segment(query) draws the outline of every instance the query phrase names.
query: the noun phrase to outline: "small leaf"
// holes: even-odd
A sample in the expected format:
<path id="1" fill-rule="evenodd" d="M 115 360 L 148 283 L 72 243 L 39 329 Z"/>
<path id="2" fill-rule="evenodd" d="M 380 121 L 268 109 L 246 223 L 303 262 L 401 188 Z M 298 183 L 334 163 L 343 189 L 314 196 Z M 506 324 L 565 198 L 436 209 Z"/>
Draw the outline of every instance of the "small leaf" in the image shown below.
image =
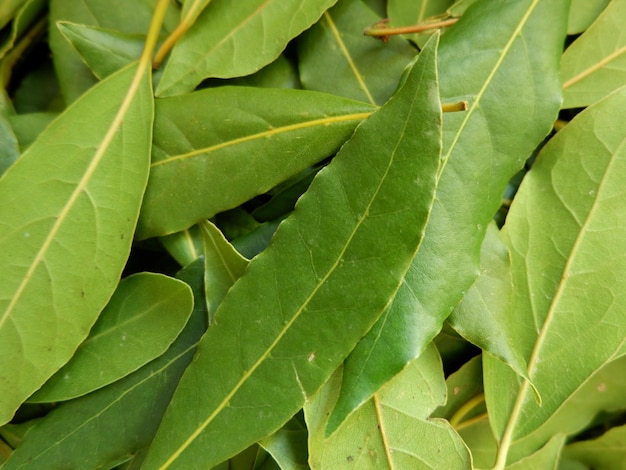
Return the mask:
<path id="1" fill-rule="evenodd" d="M 392 37 L 386 44 L 363 35 L 363 28 L 381 19 L 360 0 L 342 0 L 336 6 L 325 12 L 319 22 L 298 39 L 299 63 L 301 82 L 305 88 L 334 94 L 380 106 L 392 95 L 397 86 L 402 71 L 415 55 L 417 51 L 402 38 Z"/>
<path id="2" fill-rule="evenodd" d="M 205 262 L 205 295 L 209 317 L 209 324 L 212 323 L 214 314 L 228 291 L 232 286 L 245 272 L 249 261 L 239 254 L 227 240 L 217 227 L 208 221 L 202 221 L 200 227 L 203 243 L 203 250 Z"/>
<path id="3" fill-rule="evenodd" d="M 308 433 L 306 427 L 297 419 L 293 418 L 288 423 L 275 433 L 267 437 L 260 440 L 259 443 L 267 452 L 271 454 L 282 470 L 307 470 L 310 468 L 308 464 L 308 450 L 307 443 Z"/>
<path id="4" fill-rule="evenodd" d="M 3 176 L 0 182 L 0 354 L 0 424 L 9 421 L 17 407 L 67 361 L 84 338 L 114 291 L 128 255 L 148 174 L 153 106 L 149 69 L 144 62 L 118 72 L 86 94 L 56 120 Z M 93 115 L 94 109 L 99 110 L 96 117 L 86 121 L 85 115 Z"/>
<path id="5" fill-rule="evenodd" d="M 156 90 L 157 96 L 163 97 L 190 92 L 205 78 L 231 78 L 250 74 L 270 63 L 279 56 L 289 41 L 313 24 L 325 10 L 334 4 L 337 0 L 314 0 L 303 3 L 297 0 L 239 0 L 236 8 L 232 8 L 232 2 L 225 0 L 213 0 L 197 19 L 194 24 L 176 44 L 167 63 L 161 80 Z"/>
<path id="6" fill-rule="evenodd" d="M 448 103 L 469 99 L 469 109 L 463 113 L 445 113 L 443 163 L 437 177 L 436 198 L 426 226 L 424 239 L 390 308 L 351 354 L 344 367 L 345 400 L 344 415 L 369 399 L 382 385 L 396 374 L 436 336 L 442 324 L 478 275 L 480 250 L 485 231 L 502 201 L 502 195 L 510 179 L 551 129 L 560 104 L 560 86 L 558 78 L 558 61 L 564 35 L 568 2 L 525 0 L 501 2 L 479 2 L 470 7 L 461 19 L 442 36 L 438 66 L 441 79 L 441 95 Z M 471 56 L 458 49 L 460 43 L 472 51 Z M 528 47 L 535 52 L 528 56 Z"/>
<path id="7" fill-rule="evenodd" d="M 510 365 L 520 375 L 526 377 L 526 361 L 520 354 L 516 342 L 520 328 L 520 319 L 511 314 L 512 285 L 511 280 L 509 251 L 501 240 L 499 231 L 494 223 L 490 223 L 481 250 L 481 274 L 448 319 L 452 327 L 467 340 Z"/>
<path id="8" fill-rule="evenodd" d="M 97 78 L 101 80 L 139 58 L 144 47 L 145 39 L 145 34 L 128 34 L 109 29 L 72 23 L 65 21 L 59 21 L 57 26 L 62 34 L 80 54 L 83 60 Z"/>
<path id="9" fill-rule="evenodd" d="M 202 290 L 202 262 L 198 261 L 181 271 L 177 276 L 192 285 L 197 301 L 188 324 L 181 334 L 164 355 L 119 381 L 83 397 L 63 403 L 52 411 L 33 429 L 4 466 L 2 470 L 24 469 L 61 468 L 65 469 L 112 468 L 115 464 L 123 462 L 149 444 L 158 426 L 164 411 L 183 372 L 191 360 L 200 337 L 206 328 L 206 313 Z"/>
<path id="10" fill-rule="evenodd" d="M 561 454 L 565 441 L 565 435 L 561 434 L 557 434 L 551 438 L 545 446 L 533 454 L 506 467 L 507 470 L 545 469 L 555 469 L 560 468 L 559 463 Z"/>
<path id="11" fill-rule="evenodd" d="M 576 442 L 566 447 L 564 453 L 564 457 L 581 462 L 596 470 L 611 470 L 623 468 L 626 461 L 626 424 L 609 430 L 601 436 L 593 440 Z"/>
<path id="12" fill-rule="evenodd" d="M 0 58 L 4 57 L 20 37 L 24 35 L 27 30 L 43 11 L 46 5 L 46 0 L 4 0 L 0 8 L 0 30 L 12 19 L 11 30 L 8 36 L 3 36 L 0 42 Z"/>
<path id="13" fill-rule="evenodd" d="M 439 166 L 441 107 L 438 97 L 436 69 L 436 44 L 434 40 L 423 52 L 397 95 L 361 125 L 330 164 L 318 173 L 306 194 L 300 199 L 293 214 L 281 224 L 269 248 L 250 262 L 247 271 L 231 289 L 219 308 L 212 326 L 203 339 L 198 355 L 184 376 L 147 458 L 146 468 L 187 468 L 191 465 L 207 468 L 220 462 L 281 427 L 327 379 L 390 302 L 421 240 L 420 230 L 432 205 L 434 178 Z M 192 403 L 194 411 L 191 415 L 187 410 Z"/>
<path id="14" fill-rule="evenodd" d="M 562 57 L 561 64 L 561 74 L 564 92 L 564 99 L 563 108 L 585 107 L 604 97 L 626 83 L 626 36 L 623 32 L 623 19 L 626 15 L 626 0 L 614 0 L 604 11 L 595 23 L 566 50 Z"/>
<path id="15" fill-rule="evenodd" d="M 622 255 L 626 250 L 623 221 L 626 217 L 624 201 L 626 197 L 622 182 L 626 174 L 625 121 L 621 111 L 626 105 L 626 89 L 622 89 L 579 114 L 544 147 L 530 172 L 526 175 L 509 213 L 502 233 L 511 253 L 514 291 L 513 315 L 521 319 L 518 333 L 520 352 L 528 362 L 527 374 L 543 399 L 542 405 L 538 404 L 528 382 L 520 383 L 499 361 L 485 357 L 485 390 L 494 434 L 504 442 L 498 459 L 503 464 L 511 442 L 529 434 L 544 424 L 587 379 L 608 361 L 620 347 L 626 335 L 626 319 L 621 305 L 626 286 L 626 264 Z M 564 371 L 555 381 L 554 370 Z"/>
<path id="16" fill-rule="evenodd" d="M 160 241 L 171 256 L 182 266 L 186 266 L 190 264 L 201 256 L 203 251 L 203 243 L 200 228 L 196 225 L 189 228 L 160 238 Z"/>
<path id="17" fill-rule="evenodd" d="M 579 34 L 586 30 L 598 17 L 610 2 L 610 0 L 571 0 L 571 4 L 568 21 L 567 33 L 570 35 Z"/>
<path id="18" fill-rule="evenodd" d="M 304 407 L 310 435 L 309 440 L 310 464 L 313 469 L 337 469 L 350 468 L 367 469 L 396 468 L 400 469 L 427 468 L 464 469 L 470 467 L 470 455 L 459 437 L 445 420 L 427 420 L 428 415 L 439 405 L 443 404 L 445 397 L 445 386 L 441 362 L 435 347 L 431 344 L 422 355 L 382 388 L 379 393 L 350 416 L 331 437 L 325 438 L 326 419 L 338 395 L 340 374 L 336 374 Z"/>
<path id="19" fill-rule="evenodd" d="M 137 234 L 140 239 L 177 232 L 223 211 L 236 207 L 255 196 L 264 193 L 281 182 L 335 152 L 353 132 L 356 126 L 376 108 L 369 105 L 329 95 L 299 90 L 281 90 L 240 87 L 219 87 L 176 97 L 157 100 L 154 130 L 153 155 L 150 177 L 143 204 Z"/>
<path id="20" fill-rule="evenodd" d="M 90 332 L 89 336 L 80 346 L 70 361 L 64 366 L 30 398 L 28 402 L 52 402 L 66 400 L 80 396 L 109 384 L 127 375 L 165 352 L 186 324 L 193 307 L 193 298 L 190 288 L 183 282 L 160 274 L 140 273 L 128 277 L 121 281 L 111 299 Z"/>

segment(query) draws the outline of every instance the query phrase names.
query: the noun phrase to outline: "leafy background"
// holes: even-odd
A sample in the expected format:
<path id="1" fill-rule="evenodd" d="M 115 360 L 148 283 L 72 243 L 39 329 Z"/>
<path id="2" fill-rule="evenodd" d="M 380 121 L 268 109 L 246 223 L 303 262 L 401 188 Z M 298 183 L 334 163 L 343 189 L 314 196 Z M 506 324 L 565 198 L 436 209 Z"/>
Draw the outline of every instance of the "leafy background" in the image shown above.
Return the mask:
<path id="1" fill-rule="evenodd" d="M 626 313 L 626 193 L 626 67 L 625 0 L 305 0 L 140 0 L 7 0 L 0 5 L 0 457 L 1 468 L 199 468 L 276 469 L 407 468 L 616 469 L 626 461 Z M 383 40 L 365 36 L 383 28 Z"/>

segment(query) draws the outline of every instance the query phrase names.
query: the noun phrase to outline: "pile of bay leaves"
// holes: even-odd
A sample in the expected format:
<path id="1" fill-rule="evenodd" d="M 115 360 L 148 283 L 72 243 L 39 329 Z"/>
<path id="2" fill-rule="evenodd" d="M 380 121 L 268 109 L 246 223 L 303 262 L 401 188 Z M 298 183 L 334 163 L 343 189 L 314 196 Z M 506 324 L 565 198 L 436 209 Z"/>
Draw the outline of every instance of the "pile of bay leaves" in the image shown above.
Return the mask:
<path id="1" fill-rule="evenodd" d="M 5 0 L 0 3 L 0 460 L 1 469 L 409 469 L 617 469 L 626 457 L 626 0 L 81 0 Z"/>

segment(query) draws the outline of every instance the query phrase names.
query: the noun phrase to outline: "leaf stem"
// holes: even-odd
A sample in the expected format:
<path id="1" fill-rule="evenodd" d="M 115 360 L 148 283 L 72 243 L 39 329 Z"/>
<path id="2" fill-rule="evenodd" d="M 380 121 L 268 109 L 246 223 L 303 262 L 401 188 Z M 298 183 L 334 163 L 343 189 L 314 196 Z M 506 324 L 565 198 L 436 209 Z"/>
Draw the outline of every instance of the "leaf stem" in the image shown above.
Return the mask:
<path id="1" fill-rule="evenodd" d="M 152 65 L 153 69 L 158 69 L 161 65 L 166 56 L 174 46 L 179 39 L 191 28 L 199 14 L 201 2 L 196 1 L 190 8 L 185 16 L 181 20 L 181 21 L 175 29 L 165 40 L 158 50 L 153 60 Z"/>
<path id="2" fill-rule="evenodd" d="M 151 63 L 153 53 L 156 47 L 163 22 L 169 4 L 169 0 L 159 0 L 155 8 L 153 16 L 149 27 L 143 52 L 141 56 L 139 69 L 142 70 L 146 65 L 146 63 Z"/>
<path id="3" fill-rule="evenodd" d="M 484 403 L 485 400 L 483 392 L 470 399 L 458 409 L 456 413 L 452 416 L 449 422 L 452 427 L 457 428 L 462 422 L 465 417 L 471 410 L 475 409 L 478 404 Z"/>
<path id="4" fill-rule="evenodd" d="M 391 28 L 387 26 L 389 19 L 384 19 L 367 28 L 363 31 L 363 35 L 379 38 L 385 42 L 389 40 L 389 36 L 394 35 L 408 34 L 421 33 L 427 31 L 438 29 L 450 26 L 454 24 L 458 21 L 458 18 L 449 18 L 449 19 L 433 22 L 426 22 L 417 25 Z"/>
<path id="5" fill-rule="evenodd" d="M 469 105 L 468 101 L 464 100 L 454 103 L 442 103 L 442 113 L 451 112 L 465 111 L 468 109 Z"/>

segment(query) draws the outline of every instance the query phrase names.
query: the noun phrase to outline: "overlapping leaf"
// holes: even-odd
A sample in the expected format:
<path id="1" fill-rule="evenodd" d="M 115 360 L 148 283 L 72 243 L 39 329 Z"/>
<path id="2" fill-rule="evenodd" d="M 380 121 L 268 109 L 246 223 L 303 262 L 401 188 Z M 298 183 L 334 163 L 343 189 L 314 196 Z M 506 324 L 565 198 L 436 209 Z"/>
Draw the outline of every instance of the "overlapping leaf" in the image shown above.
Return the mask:
<path id="1" fill-rule="evenodd" d="M 513 315 L 522 318 L 525 326 L 518 331 L 520 352 L 528 362 L 527 374 L 541 396 L 542 404 L 538 404 L 527 382 L 519 383 L 503 365 L 495 360 L 485 360 L 485 389 L 494 434 L 503 442 L 499 459 L 504 462 L 511 442 L 529 434 L 545 423 L 572 394 L 619 349 L 626 336 L 626 318 L 621 307 L 626 289 L 626 264 L 622 255 L 626 249 L 624 201 L 626 197 L 622 182 L 626 174 L 626 123 L 620 110 L 626 106 L 626 89 L 622 89 L 578 115 L 568 126 L 557 134 L 542 151 L 530 173 L 526 176 L 509 214 L 503 234 L 511 252 L 514 292 Z M 556 370 L 564 372 L 556 380 L 554 374 Z M 511 390 L 503 397 L 502 390 Z"/>
<path id="2" fill-rule="evenodd" d="M 381 19 L 360 0 L 342 0 L 333 8 L 325 12 L 319 22 L 302 36 L 298 41 L 300 75 L 303 86 L 308 89 L 326 92 L 371 103 L 381 105 L 389 98 L 396 88 L 403 69 L 417 52 L 403 39 L 394 36 L 386 43 L 373 40 L 363 35 L 363 28 Z"/>
<path id="3" fill-rule="evenodd" d="M 466 448 L 449 424 L 442 420 L 427 420 L 429 414 L 445 401 L 445 385 L 440 359 L 433 344 L 421 356 L 382 388 L 377 395 L 346 420 L 334 435 L 325 439 L 326 420 L 339 391 L 340 375 L 336 374 L 310 401 L 304 408 L 310 435 L 309 440 L 310 464 L 313 469 L 333 469 L 356 468 L 360 469 L 429 468 L 464 469 L 469 468 L 471 459 Z"/>
<path id="4" fill-rule="evenodd" d="M 591 441 L 578 442 L 571 445 L 566 448 L 564 454 L 566 458 L 580 462 L 591 468 L 599 470 L 605 470 L 623 468 L 626 457 L 626 426 L 622 425 L 611 429 L 601 436 Z"/>
<path id="5" fill-rule="evenodd" d="M 202 285 L 203 269 L 202 261 L 199 260 L 179 273 L 178 277 L 192 285 L 197 301 L 192 315 L 185 329 L 164 355 L 121 380 L 93 393 L 58 406 L 28 434 L 28 438 L 14 451 L 2 470 L 20 469 L 65 468 L 85 469 L 90 468 L 110 468 L 130 458 L 149 444 L 156 431 L 163 413 L 183 372 L 191 360 L 198 341 L 207 325 L 207 317 Z"/>
<path id="6" fill-rule="evenodd" d="M 563 108 L 569 108 L 587 106 L 604 97 L 618 88 L 626 84 L 626 32 L 623 26 L 623 19 L 626 15 L 626 0 L 613 0 L 593 25 L 568 48 L 563 55 L 561 63 L 561 74 L 564 91 L 564 99 Z"/>
<path id="7" fill-rule="evenodd" d="M 522 166 L 524 161 L 550 130 L 559 109 L 560 93 L 558 66 L 567 15 L 567 1 L 510 0 L 499 2 L 477 2 L 465 12 L 463 18 L 442 37 L 439 65 L 442 99 L 449 102 L 468 99 L 470 108 L 464 113 L 445 113 L 443 166 L 437 177 L 437 195 L 422 244 L 390 309 L 373 329 L 349 358 L 344 369 L 345 394 L 338 403 L 336 425 L 417 355 L 439 331 L 442 323 L 470 286 L 479 272 L 479 252 L 486 228 L 499 206 L 508 181 Z"/>
<path id="8" fill-rule="evenodd" d="M 280 90 L 239 87 L 220 87 L 171 98 L 157 100 L 154 133 L 153 163 L 137 232 L 139 239 L 177 232 L 219 212 L 236 207 L 249 199 L 270 189 L 291 176 L 334 153 L 352 133 L 357 125 L 374 110 L 373 106 L 329 95 L 299 90 Z"/>
<path id="9" fill-rule="evenodd" d="M 568 27 L 567 31 L 569 35 L 579 34 L 586 30 L 597 18 L 610 2 L 612 0 L 571 0 L 571 4 L 568 21 Z"/>
<path id="10" fill-rule="evenodd" d="M 293 215 L 282 223 L 269 248 L 250 262 L 246 273 L 230 290 L 217 312 L 214 323 L 203 339 L 197 356 L 183 378 L 147 457 L 145 468 L 207 468 L 224 460 L 284 424 L 327 379 L 391 300 L 422 238 L 421 231 L 431 209 L 435 179 L 440 163 L 440 136 L 441 114 L 436 75 L 436 46 L 434 42 L 422 54 L 396 96 L 361 125 L 331 163 L 317 175 L 306 194 L 300 199 Z"/>
<path id="11" fill-rule="evenodd" d="M 67 361 L 84 338 L 115 289 L 128 254 L 148 174 L 153 106 L 149 69 L 145 60 L 112 76 L 82 98 L 55 121 L 4 175 L 0 182 L 0 372 L 0 424 L 9 421 L 18 406 Z M 85 120 L 85 114 L 92 114 L 97 110 L 92 120 Z"/>
<path id="12" fill-rule="evenodd" d="M 30 398 L 28 402 L 52 402 L 66 400 L 80 396 L 109 384 L 129 374 L 164 353 L 186 324 L 193 307 L 193 299 L 191 291 L 185 283 L 163 275 L 150 273 L 139 273 L 121 281 L 111 299 L 90 332 L 89 336 L 80 346 L 70 361 L 64 366 Z"/>
<path id="13" fill-rule="evenodd" d="M 410 26 L 417 25 L 434 16 L 445 14 L 446 10 L 453 2 L 453 0 L 389 0 L 387 3 L 387 15 L 389 18 L 391 26 L 395 27 Z M 412 34 L 409 37 L 421 46 L 426 41 L 430 34 Z"/>
<path id="14" fill-rule="evenodd" d="M 176 44 L 167 63 L 161 80 L 156 90 L 157 96 L 164 97 L 191 91 L 205 78 L 230 78 L 251 74 L 276 59 L 290 40 L 312 25 L 326 9 L 333 5 L 337 0 L 315 0 L 304 3 L 297 0 L 239 0 L 235 3 L 231 0 L 213 0 L 197 19 L 194 24 Z"/>

